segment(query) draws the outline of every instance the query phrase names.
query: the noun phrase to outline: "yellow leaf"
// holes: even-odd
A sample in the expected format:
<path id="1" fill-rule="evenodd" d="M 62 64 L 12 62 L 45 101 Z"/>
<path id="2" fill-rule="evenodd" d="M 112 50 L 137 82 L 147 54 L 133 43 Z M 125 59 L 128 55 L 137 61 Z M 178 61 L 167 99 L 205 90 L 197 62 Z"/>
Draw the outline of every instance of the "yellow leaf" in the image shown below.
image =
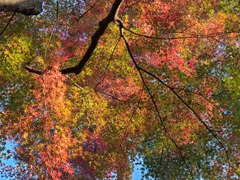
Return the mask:
<path id="1" fill-rule="evenodd" d="M 25 140 L 28 136 L 28 133 L 26 131 L 23 135 L 23 137 Z"/>

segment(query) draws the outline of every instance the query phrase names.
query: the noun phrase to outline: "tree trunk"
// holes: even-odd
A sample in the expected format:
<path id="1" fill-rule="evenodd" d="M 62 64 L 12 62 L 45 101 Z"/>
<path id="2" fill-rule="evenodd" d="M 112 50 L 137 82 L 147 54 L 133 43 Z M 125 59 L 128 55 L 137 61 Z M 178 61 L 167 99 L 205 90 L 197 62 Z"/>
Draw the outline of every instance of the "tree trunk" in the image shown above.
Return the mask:
<path id="1" fill-rule="evenodd" d="M 12 12 L 21 13 L 25 15 L 36 15 L 42 12 L 42 0 L 0 0 L 0 11 L 8 12 Z"/>

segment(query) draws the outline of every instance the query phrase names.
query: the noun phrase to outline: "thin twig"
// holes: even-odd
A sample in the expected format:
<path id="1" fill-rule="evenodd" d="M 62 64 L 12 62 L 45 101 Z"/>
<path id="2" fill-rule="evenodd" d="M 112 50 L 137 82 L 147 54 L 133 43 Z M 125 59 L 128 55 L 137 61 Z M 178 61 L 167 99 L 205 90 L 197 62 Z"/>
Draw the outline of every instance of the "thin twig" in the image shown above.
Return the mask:
<path id="1" fill-rule="evenodd" d="M 100 90 L 95 90 L 100 93 L 108 96 L 112 98 L 121 102 L 128 102 L 123 100 L 122 100 L 118 98 L 113 95 L 112 95 Z"/>
<path id="2" fill-rule="evenodd" d="M 222 33 L 216 34 L 216 33 L 204 35 L 192 36 L 187 36 L 171 37 L 157 37 L 141 34 L 140 34 L 129 29 L 123 26 L 123 30 L 124 29 L 129 32 L 135 35 L 146 38 L 150 39 L 163 40 L 168 40 L 183 39 L 197 39 L 201 38 L 202 39 L 213 38 L 218 36 L 222 36 L 226 34 L 227 33 Z M 229 34 L 228 32 L 227 34 Z"/>
<path id="3" fill-rule="evenodd" d="M 114 53 L 118 44 L 120 41 L 121 37 L 119 37 L 119 40 L 118 38 L 117 42 L 114 47 L 109 59 L 104 71 L 104 72 L 98 83 L 96 84 L 95 89 L 103 82 L 106 76 L 105 77 L 108 68 L 110 64 L 110 62 L 112 59 Z"/>
<path id="4" fill-rule="evenodd" d="M 50 37 L 48 41 L 46 46 L 45 51 L 44 59 L 46 60 L 47 55 L 47 51 L 50 43 L 52 39 L 53 33 L 56 28 L 57 23 L 59 15 L 59 3 L 57 0 L 56 4 L 57 2 L 56 16 L 55 22 L 53 28 L 51 32 Z"/>
<path id="5" fill-rule="evenodd" d="M 90 6 L 91 7 L 82 14 L 78 17 L 77 21 L 78 21 L 86 15 L 90 10 L 94 8 L 95 10 L 94 6 L 100 1 L 98 0 L 92 5 L 87 4 Z M 86 2 L 84 3 L 88 4 Z"/>
<path id="6" fill-rule="evenodd" d="M 0 33 L 0 38 L 2 35 L 9 25 L 16 13 L 14 12 L 10 18 L 8 22 Z"/>

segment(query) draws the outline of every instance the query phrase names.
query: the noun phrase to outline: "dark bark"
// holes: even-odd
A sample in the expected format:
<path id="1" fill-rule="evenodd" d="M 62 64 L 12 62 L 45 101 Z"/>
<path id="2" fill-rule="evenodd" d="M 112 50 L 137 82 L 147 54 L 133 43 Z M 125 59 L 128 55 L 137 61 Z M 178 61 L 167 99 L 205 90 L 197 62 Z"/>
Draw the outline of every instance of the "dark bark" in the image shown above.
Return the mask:
<path id="1" fill-rule="evenodd" d="M 77 65 L 73 67 L 67 68 L 60 70 L 62 74 L 68 74 L 73 73 L 78 74 L 81 72 L 85 65 L 91 57 L 94 51 L 98 44 L 98 42 L 101 37 L 104 33 L 110 23 L 115 20 L 116 17 L 119 9 L 123 0 L 115 0 L 109 13 L 103 20 L 99 22 L 99 26 L 98 28 L 91 38 L 91 42 L 86 52 L 83 56 L 82 58 Z M 45 71 L 41 72 L 37 70 L 32 69 L 28 67 L 26 67 L 26 70 L 32 73 L 39 74 L 39 75 L 44 74 Z"/>
<path id="2" fill-rule="evenodd" d="M 106 18 L 105 18 L 99 23 L 99 27 L 96 32 L 95 32 L 91 38 L 91 43 L 88 48 L 86 52 L 82 58 L 77 66 L 68 68 L 61 70 L 62 74 L 67 74 L 72 73 L 79 74 L 82 70 L 87 62 L 89 60 L 98 44 L 98 42 L 101 36 L 103 35 L 109 24 L 110 23 L 115 20 L 116 19 L 114 19 L 122 2 L 122 0 L 115 0 L 109 13 Z"/>
<path id="3" fill-rule="evenodd" d="M 42 5 L 43 1 L 41 0 L 0 0 L 0 11 L 8 12 L 21 13 L 25 15 L 37 15 L 42 12 Z"/>
<path id="4" fill-rule="evenodd" d="M 46 71 L 39 71 L 31 68 L 27 66 L 25 66 L 25 68 L 28 72 L 40 75 L 44 74 Z"/>

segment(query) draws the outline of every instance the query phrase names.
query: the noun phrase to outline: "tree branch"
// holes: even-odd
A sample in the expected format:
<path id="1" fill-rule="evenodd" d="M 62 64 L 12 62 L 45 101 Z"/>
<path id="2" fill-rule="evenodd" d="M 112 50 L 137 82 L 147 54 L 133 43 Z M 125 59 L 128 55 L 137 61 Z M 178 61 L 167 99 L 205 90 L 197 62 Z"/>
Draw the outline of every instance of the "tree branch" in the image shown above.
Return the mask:
<path id="1" fill-rule="evenodd" d="M 128 52 L 134 64 L 138 71 L 144 86 L 146 89 L 148 93 L 153 104 L 155 111 L 156 109 L 157 117 L 158 117 L 166 135 L 166 136 L 170 137 L 169 138 L 177 149 L 186 167 L 190 170 L 189 172 L 192 177 L 193 177 L 192 173 L 189 166 L 188 165 L 180 148 L 171 135 L 167 129 L 167 128 L 164 123 L 164 119 L 161 115 L 154 98 L 153 93 L 152 95 L 151 91 L 147 85 L 142 73 L 142 70 L 137 63 L 134 58 L 131 50 L 127 40 L 123 34 L 122 30 L 123 26 L 124 25 L 120 22 L 117 23 L 120 23 L 119 28 L 121 36 L 122 37 L 124 41 Z M 145 72 L 144 70 L 143 72 Z"/>
<path id="2" fill-rule="evenodd" d="M 87 3 L 87 4 L 91 7 L 82 14 L 78 17 L 77 21 L 78 21 L 87 14 L 90 10 L 94 8 L 94 6 L 100 1 L 98 0 L 92 5 L 91 5 Z M 86 3 L 86 2 L 85 1 L 85 3 Z"/>
<path id="3" fill-rule="evenodd" d="M 223 149 L 227 152 L 224 145 L 223 144 L 217 136 L 208 126 L 201 118 L 198 114 L 183 98 L 170 86 L 164 82 L 156 76 L 150 72 L 140 67 L 135 60 L 133 56 L 128 43 L 124 35 L 123 34 L 122 29 L 124 29 L 123 23 L 119 25 L 121 36 L 125 42 L 128 52 L 132 60 L 140 75 L 145 87 L 146 87 L 149 94 L 150 95 L 154 105 L 155 106 L 154 99 L 153 101 L 153 97 L 150 92 L 150 91 L 144 82 L 144 80 L 143 76 L 141 72 L 143 72 L 151 76 L 161 83 L 162 85 L 166 87 L 172 91 L 172 92 L 187 108 L 193 112 L 193 113 L 198 119 L 205 127 L 209 132 L 218 142 Z M 157 107 L 154 108 L 156 108 L 157 111 Z M 160 119 L 161 121 L 161 118 Z"/>
<path id="4" fill-rule="evenodd" d="M 1 32 L 0 33 L 0 38 L 2 35 L 9 25 L 16 13 L 14 12 L 10 18 L 8 22 Z"/>
<path id="5" fill-rule="evenodd" d="M 62 74 L 68 74 L 73 73 L 78 74 L 81 72 L 85 65 L 91 57 L 98 44 L 98 42 L 101 37 L 104 33 L 110 23 L 115 20 L 116 14 L 117 14 L 123 0 L 115 0 L 109 13 L 103 20 L 99 22 L 99 27 L 96 31 L 91 38 L 91 42 L 86 52 L 80 61 L 78 65 L 60 70 Z M 30 72 L 33 73 L 41 75 L 45 73 L 46 72 L 45 70 L 43 71 L 42 72 L 28 67 L 26 65 L 25 69 Z"/>
<path id="6" fill-rule="evenodd" d="M 227 32 L 216 34 L 218 33 L 213 33 L 204 35 L 188 36 L 181 36 L 171 37 L 173 36 L 165 37 L 156 37 L 143 34 L 140 34 L 129 29 L 123 26 L 123 30 L 124 29 L 129 32 L 137 36 L 143 37 L 149 39 L 164 40 L 168 40 L 185 39 L 202 39 L 213 38 L 226 35 L 226 34 L 230 34 L 235 32 L 231 32 L 225 33 Z"/>
<path id="7" fill-rule="evenodd" d="M 45 71 L 39 71 L 31 68 L 27 66 L 25 66 L 25 68 L 28 72 L 40 75 L 42 75 L 47 71 L 43 70 Z"/>
<path id="8" fill-rule="evenodd" d="M 37 15 L 42 12 L 42 5 L 43 1 L 41 0 L 0 0 L 0 11 L 9 12 L 21 13 L 25 15 Z"/>
<path id="9" fill-rule="evenodd" d="M 115 15 L 118 11 L 122 2 L 122 0 L 115 0 L 109 13 L 106 18 L 105 18 L 99 23 L 99 27 L 96 31 L 91 38 L 91 42 L 86 52 L 82 58 L 77 66 L 68 68 L 61 70 L 62 75 L 63 74 L 67 74 L 72 73 L 78 74 L 81 72 L 85 65 L 91 57 L 94 51 L 98 44 L 98 42 L 101 37 L 104 33 L 108 26 L 114 19 Z"/>
<path id="10" fill-rule="evenodd" d="M 105 79 L 107 70 L 110 64 L 111 59 L 112 60 L 114 52 L 115 52 L 116 48 L 119 43 L 121 39 L 121 37 L 120 36 L 118 40 L 117 41 L 117 42 L 114 47 L 111 53 L 110 57 L 106 66 L 103 74 L 101 78 L 99 78 L 99 80 L 94 89 L 98 89 L 97 88 L 104 80 Z"/>

